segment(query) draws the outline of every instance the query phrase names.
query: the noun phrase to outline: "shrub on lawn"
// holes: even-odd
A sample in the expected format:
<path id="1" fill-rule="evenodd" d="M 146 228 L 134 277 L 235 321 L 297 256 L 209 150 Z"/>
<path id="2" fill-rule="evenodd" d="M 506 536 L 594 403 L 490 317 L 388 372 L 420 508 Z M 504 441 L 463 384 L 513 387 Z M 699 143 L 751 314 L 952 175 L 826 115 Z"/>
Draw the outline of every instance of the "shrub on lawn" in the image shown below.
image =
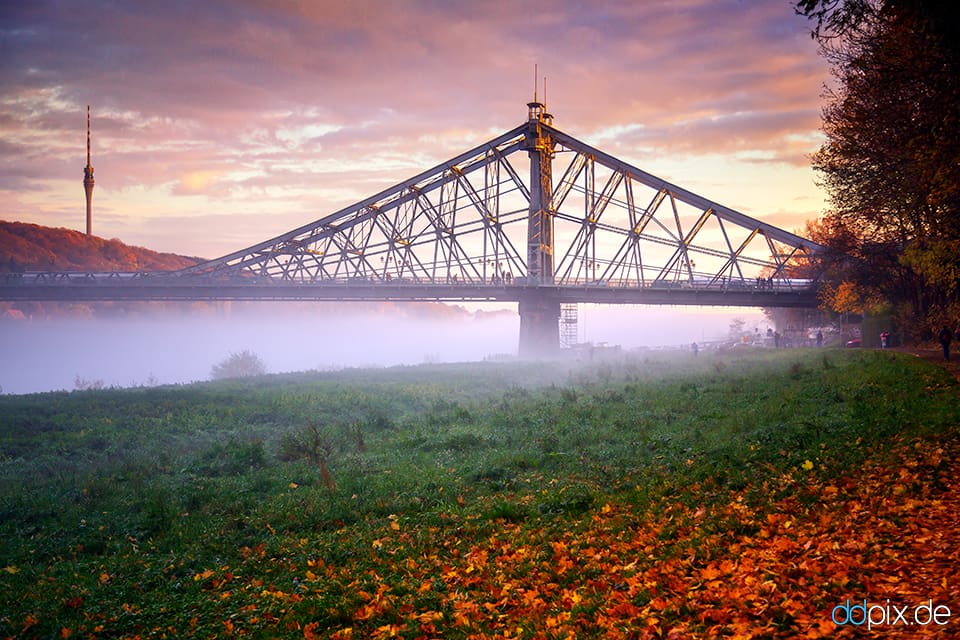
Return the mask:
<path id="1" fill-rule="evenodd" d="M 249 377 L 264 375 L 266 372 L 266 368 L 262 360 L 255 354 L 247 350 L 236 353 L 233 353 L 223 361 L 213 366 L 211 370 L 211 378 L 214 380 L 231 379 Z"/>

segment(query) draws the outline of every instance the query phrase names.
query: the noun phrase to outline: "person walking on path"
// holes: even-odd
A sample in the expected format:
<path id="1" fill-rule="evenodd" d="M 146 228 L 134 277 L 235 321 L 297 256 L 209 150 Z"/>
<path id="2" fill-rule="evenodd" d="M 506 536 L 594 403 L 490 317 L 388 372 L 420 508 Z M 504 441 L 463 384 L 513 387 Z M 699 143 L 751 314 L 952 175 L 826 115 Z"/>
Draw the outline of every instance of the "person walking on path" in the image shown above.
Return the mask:
<path id="1" fill-rule="evenodd" d="M 952 332 L 949 327 L 945 326 L 941 329 L 938 338 L 943 351 L 943 357 L 945 361 L 950 361 L 950 345 L 952 338 Z"/>

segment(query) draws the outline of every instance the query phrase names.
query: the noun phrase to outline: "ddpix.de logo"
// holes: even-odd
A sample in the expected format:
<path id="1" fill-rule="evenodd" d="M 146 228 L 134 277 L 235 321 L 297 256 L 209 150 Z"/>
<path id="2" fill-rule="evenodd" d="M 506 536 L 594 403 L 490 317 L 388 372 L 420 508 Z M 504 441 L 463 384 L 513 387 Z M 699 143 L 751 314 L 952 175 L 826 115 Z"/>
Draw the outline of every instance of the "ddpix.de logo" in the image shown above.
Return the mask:
<path id="1" fill-rule="evenodd" d="M 868 630 L 876 627 L 888 625 L 919 626 L 936 625 L 943 626 L 949 623 L 951 612 L 947 605 L 936 605 L 931 599 L 926 602 L 913 607 L 907 605 L 899 606 L 887 600 L 884 605 L 876 604 L 870 605 L 866 599 L 861 602 L 852 603 L 848 598 L 844 604 L 837 605 L 832 609 L 831 619 L 838 626 L 850 625 L 855 626 L 866 626 Z"/>

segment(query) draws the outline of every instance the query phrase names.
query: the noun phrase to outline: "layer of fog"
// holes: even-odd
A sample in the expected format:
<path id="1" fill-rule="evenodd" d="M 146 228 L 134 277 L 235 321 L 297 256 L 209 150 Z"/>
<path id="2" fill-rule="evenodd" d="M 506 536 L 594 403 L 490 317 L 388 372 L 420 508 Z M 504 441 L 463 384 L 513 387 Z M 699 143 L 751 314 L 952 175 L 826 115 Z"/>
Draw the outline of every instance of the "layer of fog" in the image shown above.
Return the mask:
<path id="1" fill-rule="evenodd" d="M 764 333 L 772 324 L 759 309 L 714 308 L 655 306 L 621 306 L 579 305 L 577 317 L 578 342 L 614 345 L 627 349 L 666 347 L 685 348 L 695 342 L 700 344 L 730 341 L 730 325 L 735 319 L 744 320 L 743 331 Z"/>
<path id="2" fill-rule="evenodd" d="M 69 317 L 8 321 L 0 323 L 0 390 L 15 394 L 83 388 L 89 386 L 122 387 L 193 382 L 209 379 L 213 365 L 240 351 L 249 350 L 261 358 L 269 373 L 418 364 L 426 362 L 465 362 L 516 355 L 520 320 L 515 309 L 497 312 L 481 307 L 447 309 L 441 305 L 371 306 L 317 304 L 314 312 L 302 305 L 262 304 L 239 309 L 193 312 L 166 312 L 96 319 Z M 697 310 L 662 307 L 604 307 L 581 305 L 578 310 L 577 341 L 618 345 L 625 349 L 683 345 L 725 338 L 732 318 L 745 318 L 747 329 L 767 326 L 757 310 Z"/>

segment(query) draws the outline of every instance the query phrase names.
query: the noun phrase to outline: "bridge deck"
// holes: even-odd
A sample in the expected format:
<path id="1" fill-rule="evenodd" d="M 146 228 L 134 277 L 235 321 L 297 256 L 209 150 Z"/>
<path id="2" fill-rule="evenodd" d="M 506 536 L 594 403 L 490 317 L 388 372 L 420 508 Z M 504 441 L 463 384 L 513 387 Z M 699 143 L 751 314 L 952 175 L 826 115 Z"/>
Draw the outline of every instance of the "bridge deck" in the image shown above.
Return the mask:
<path id="1" fill-rule="evenodd" d="M 220 300 L 305 301 L 372 301 L 381 300 L 404 301 L 430 300 L 441 301 L 491 301 L 516 302 L 532 294 L 544 295 L 563 303 L 631 304 L 764 307 L 817 307 L 817 290 L 810 282 L 789 280 L 749 282 L 699 281 L 610 283 L 577 283 L 558 286 L 531 286 L 521 281 L 485 283 L 456 282 L 440 283 L 345 281 L 329 281 L 310 283 L 242 278 L 232 280 L 144 273 L 35 273 L 31 274 L 8 274 L 0 280 L 0 300 L 13 301 L 211 301 Z"/>

